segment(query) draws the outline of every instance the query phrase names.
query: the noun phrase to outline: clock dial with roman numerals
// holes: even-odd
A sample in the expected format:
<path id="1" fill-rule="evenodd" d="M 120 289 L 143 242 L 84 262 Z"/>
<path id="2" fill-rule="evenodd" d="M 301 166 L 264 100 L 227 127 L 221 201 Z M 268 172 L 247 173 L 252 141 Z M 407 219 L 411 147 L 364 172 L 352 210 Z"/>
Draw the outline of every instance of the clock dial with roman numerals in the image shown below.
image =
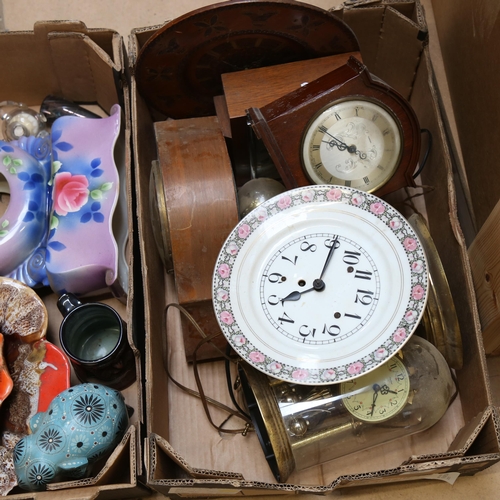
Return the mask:
<path id="1" fill-rule="evenodd" d="M 330 384 L 352 379 L 375 369 L 402 348 L 418 325 L 426 303 L 428 284 L 426 257 L 415 231 L 399 212 L 378 197 L 360 190 L 337 185 L 314 185 L 288 191 L 268 200 L 244 217 L 227 238 L 218 257 L 214 272 L 212 293 L 215 315 L 223 332 L 230 344 L 243 359 L 266 374 L 282 380 L 309 385 Z"/>
<path id="2" fill-rule="evenodd" d="M 329 105 L 312 119 L 305 132 L 302 147 L 302 159 L 306 175 L 315 184 L 334 184 L 345 185 L 370 192 L 374 191 L 387 182 L 397 168 L 401 155 L 401 129 L 395 116 L 384 106 L 375 100 L 346 98 Z"/>

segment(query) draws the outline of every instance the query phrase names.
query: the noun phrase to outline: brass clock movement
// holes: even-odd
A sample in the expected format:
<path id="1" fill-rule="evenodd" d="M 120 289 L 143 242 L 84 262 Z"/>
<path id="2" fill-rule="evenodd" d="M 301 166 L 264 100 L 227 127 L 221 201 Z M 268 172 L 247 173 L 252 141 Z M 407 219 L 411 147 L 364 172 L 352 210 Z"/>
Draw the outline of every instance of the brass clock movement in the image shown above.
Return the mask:
<path id="1" fill-rule="evenodd" d="M 421 134 L 417 118 L 410 104 L 395 90 L 369 73 L 368 68 L 352 56 L 345 65 L 260 108 L 248 108 L 249 121 L 258 138 L 262 139 L 281 176 L 283 182 L 288 189 L 314 184 L 338 184 L 383 196 L 404 186 L 415 186 L 413 175 L 419 162 Z"/>
<path id="2" fill-rule="evenodd" d="M 300 470 L 427 429 L 440 420 L 453 400 L 456 390 L 450 370 L 444 358 L 436 348 L 426 340 L 414 335 L 399 353 L 371 372 L 343 383 L 314 387 L 289 383 L 268 376 L 241 361 L 239 372 L 245 401 L 269 465 L 277 480 L 281 482 L 287 481 L 294 470 Z"/>

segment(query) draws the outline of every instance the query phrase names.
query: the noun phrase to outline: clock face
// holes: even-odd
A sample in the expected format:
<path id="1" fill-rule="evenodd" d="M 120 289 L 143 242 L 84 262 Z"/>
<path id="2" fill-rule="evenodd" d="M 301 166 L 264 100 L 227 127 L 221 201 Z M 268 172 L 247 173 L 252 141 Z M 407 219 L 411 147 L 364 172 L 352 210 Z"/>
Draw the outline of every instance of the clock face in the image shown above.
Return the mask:
<path id="1" fill-rule="evenodd" d="M 370 248 L 366 249 L 358 242 L 360 238 L 358 234 L 353 239 L 330 232 L 302 231 L 300 236 L 288 240 L 269 256 L 260 278 L 260 300 L 263 311 L 271 325 L 282 335 L 301 344 L 318 346 L 336 343 L 356 334 L 372 316 L 380 302 L 380 274 L 376 263 L 381 257 Z M 319 281 L 314 281 L 320 277 L 322 260 L 326 261 L 330 254 L 330 258 L 327 268 Z M 294 302 L 301 302 L 301 307 L 296 308 Z"/>
<path id="2" fill-rule="evenodd" d="M 314 184 L 337 184 L 353 187 L 364 191 L 371 192 L 379 188 L 391 178 L 400 162 L 402 145 L 400 128 L 394 116 L 386 107 L 375 101 L 364 99 L 343 99 L 331 105 L 318 114 L 307 127 L 302 144 L 302 160 L 306 174 Z"/>
<path id="3" fill-rule="evenodd" d="M 407 403 L 410 387 L 409 375 L 402 361 L 396 356 L 375 370 L 354 380 L 348 381 L 341 384 L 341 393 L 346 394 L 343 398 L 343 403 L 347 410 L 357 419 L 368 422 L 379 422 L 387 420 L 399 413 Z"/>
<path id="4" fill-rule="evenodd" d="M 416 328 L 424 309 L 427 295 L 427 266 L 424 252 L 415 232 L 399 212 L 377 197 L 355 189 L 328 185 L 317 185 L 287 191 L 265 202 L 242 219 L 226 240 L 216 263 L 213 281 L 213 300 L 215 313 L 222 330 L 232 347 L 250 364 L 269 375 L 282 380 L 311 385 L 328 384 L 351 379 L 376 368 L 399 350 Z"/>

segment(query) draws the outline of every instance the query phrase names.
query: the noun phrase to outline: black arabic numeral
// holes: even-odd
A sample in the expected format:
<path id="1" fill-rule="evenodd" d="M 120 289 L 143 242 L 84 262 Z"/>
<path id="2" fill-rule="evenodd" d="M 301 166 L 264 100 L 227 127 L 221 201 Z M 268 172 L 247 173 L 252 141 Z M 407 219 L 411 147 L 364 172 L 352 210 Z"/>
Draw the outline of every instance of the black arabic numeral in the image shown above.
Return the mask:
<path id="1" fill-rule="evenodd" d="M 280 301 L 280 298 L 275 295 L 270 295 L 267 300 L 268 303 L 272 306 L 278 305 Z"/>
<path id="2" fill-rule="evenodd" d="M 368 271 L 356 270 L 355 275 L 354 277 L 360 279 L 371 280 L 373 273 Z"/>
<path id="3" fill-rule="evenodd" d="M 361 253 L 353 251 L 345 250 L 344 253 L 343 261 L 345 264 L 353 266 L 358 264 L 359 262 L 359 258 L 361 255 Z"/>
<path id="4" fill-rule="evenodd" d="M 278 320 L 282 325 L 284 322 L 289 323 L 294 323 L 294 320 L 289 317 L 286 312 L 282 314 L 284 315 L 283 316 L 278 318 Z"/>
<path id="5" fill-rule="evenodd" d="M 334 337 L 338 336 L 341 332 L 341 330 L 339 326 L 337 325 L 332 325 L 328 326 L 325 324 L 322 332 L 323 334 L 327 334 L 333 337 Z"/>
<path id="6" fill-rule="evenodd" d="M 316 332 L 316 330 L 314 327 L 312 330 L 307 326 L 309 325 L 302 325 L 299 329 L 299 333 L 302 337 L 306 338 L 310 336 L 314 337 Z M 307 329 L 305 332 L 304 329 Z"/>
<path id="7" fill-rule="evenodd" d="M 314 252 L 318 249 L 317 248 L 316 244 L 312 244 L 307 242 L 308 241 L 301 242 L 300 249 L 305 252 L 308 251 Z"/>
<path id="8" fill-rule="evenodd" d="M 372 303 L 373 299 L 373 292 L 371 291 L 358 289 L 356 293 L 356 296 L 355 303 L 360 303 L 364 305 L 369 305 Z"/>
<path id="9" fill-rule="evenodd" d="M 271 273 L 271 274 L 267 276 L 269 282 L 274 283 L 281 283 L 283 280 L 283 275 L 279 273 Z"/>

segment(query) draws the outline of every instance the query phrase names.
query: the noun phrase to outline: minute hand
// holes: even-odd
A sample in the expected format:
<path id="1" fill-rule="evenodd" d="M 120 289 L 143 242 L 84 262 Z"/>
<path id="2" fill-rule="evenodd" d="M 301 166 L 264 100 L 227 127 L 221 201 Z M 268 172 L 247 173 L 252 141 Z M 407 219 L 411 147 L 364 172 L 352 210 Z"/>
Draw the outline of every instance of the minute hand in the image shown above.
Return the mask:
<path id="1" fill-rule="evenodd" d="M 325 272 L 332 257 L 335 250 L 339 246 L 338 235 L 332 240 L 332 246 L 331 246 L 322 270 L 320 276 L 319 280 L 322 280 Z"/>
<path id="2" fill-rule="evenodd" d="M 359 151 L 355 145 L 348 145 L 327 131 L 324 133 L 328 135 L 333 139 L 328 141 L 321 141 L 325 142 L 331 146 L 336 146 L 341 151 L 347 150 L 350 153 L 354 153 L 358 155 L 362 159 L 367 159 L 367 153 Z"/>

